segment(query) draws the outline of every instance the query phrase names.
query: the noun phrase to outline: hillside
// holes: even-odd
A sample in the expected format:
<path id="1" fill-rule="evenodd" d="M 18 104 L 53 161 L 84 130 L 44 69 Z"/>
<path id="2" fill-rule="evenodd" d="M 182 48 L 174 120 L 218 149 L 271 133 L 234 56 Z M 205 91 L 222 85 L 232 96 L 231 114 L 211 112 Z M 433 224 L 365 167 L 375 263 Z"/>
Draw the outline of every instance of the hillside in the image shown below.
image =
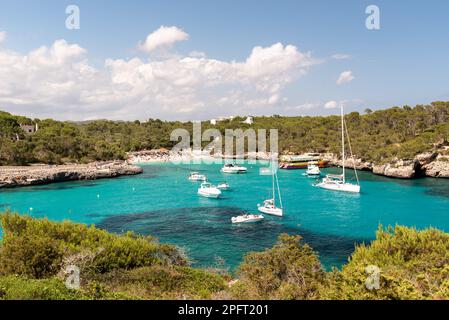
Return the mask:
<path id="1" fill-rule="evenodd" d="M 174 143 L 169 140 L 171 131 L 176 128 L 184 128 L 192 132 L 192 123 L 171 122 L 151 119 L 146 122 L 117 122 L 102 120 L 85 123 L 62 122 L 51 120 L 33 120 L 0 111 L 0 165 L 23 165 L 36 162 L 55 164 L 70 162 L 85 162 L 105 160 L 123 159 L 127 152 L 165 147 L 170 148 Z M 366 110 L 364 115 L 355 112 L 345 115 L 352 141 L 352 145 L 355 156 L 361 160 L 382 164 L 398 159 L 412 159 L 419 154 L 435 150 L 437 145 L 442 146 L 446 145 L 449 137 L 449 102 L 435 102 L 427 105 L 396 107 L 376 111 Z M 254 125 L 242 124 L 243 118 L 239 117 L 212 125 L 208 122 L 202 122 L 202 129 L 216 128 L 224 132 L 224 129 L 249 128 L 279 129 L 280 148 L 283 153 L 318 152 L 339 154 L 340 146 L 340 124 L 338 116 L 316 117 L 291 117 L 274 116 L 270 117 L 254 117 Z M 19 124 L 38 123 L 39 131 L 33 134 L 26 134 L 21 130 Z"/>

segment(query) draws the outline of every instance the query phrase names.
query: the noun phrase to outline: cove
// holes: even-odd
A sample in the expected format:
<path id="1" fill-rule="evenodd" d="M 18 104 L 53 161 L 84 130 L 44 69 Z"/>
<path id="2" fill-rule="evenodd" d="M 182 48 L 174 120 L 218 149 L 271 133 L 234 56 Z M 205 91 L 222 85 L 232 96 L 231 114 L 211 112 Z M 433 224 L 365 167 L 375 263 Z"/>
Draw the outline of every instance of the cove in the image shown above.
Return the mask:
<path id="1" fill-rule="evenodd" d="M 240 175 L 225 175 L 220 172 L 220 164 L 200 165 L 176 165 L 169 163 L 157 163 L 142 165 L 144 174 L 105 180 L 69 182 L 49 185 L 14 189 L 0 190 L 0 210 L 9 209 L 37 217 L 46 217 L 55 221 L 69 220 L 89 224 L 94 224 L 106 230 L 119 233 L 131 230 L 141 234 L 151 234 L 163 242 L 172 243 L 184 248 L 196 266 L 211 266 L 219 263 L 234 269 L 241 261 L 244 254 L 250 251 L 260 251 L 273 245 L 280 233 L 298 234 L 318 252 L 321 260 L 327 268 L 345 263 L 357 243 L 368 242 L 373 239 L 380 223 L 384 226 L 398 224 L 420 228 L 433 226 L 447 232 L 449 228 L 449 180 L 437 179 L 399 180 L 376 176 L 368 172 L 360 172 L 362 194 L 343 194 L 313 187 L 315 180 L 302 176 L 303 170 L 279 171 L 279 178 L 286 214 L 283 218 L 268 216 L 263 222 L 244 225 L 232 225 L 231 217 L 246 212 L 257 213 L 257 204 L 262 202 L 270 192 L 270 177 L 257 174 L 263 163 L 259 162 L 255 164 L 247 164 L 248 173 Z M 233 190 L 225 193 L 224 198 L 219 200 L 197 197 L 198 184 L 187 180 L 190 171 L 198 171 L 207 175 L 211 182 L 216 183 L 226 180 Z M 325 172 L 339 172 L 334 168 L 327 168 Z"/>

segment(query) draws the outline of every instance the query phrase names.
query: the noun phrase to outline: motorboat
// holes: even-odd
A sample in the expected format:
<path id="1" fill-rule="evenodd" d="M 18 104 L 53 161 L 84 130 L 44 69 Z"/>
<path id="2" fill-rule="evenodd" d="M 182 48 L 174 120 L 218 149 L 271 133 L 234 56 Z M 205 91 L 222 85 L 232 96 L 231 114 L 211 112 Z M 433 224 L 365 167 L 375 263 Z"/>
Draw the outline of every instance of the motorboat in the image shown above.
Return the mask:
<path id="1" fill-rule="evenodd" d="M 189 175 L 188 179 L 191 181 L 206 181 L 206 176 L 197 172 L 191 172 Z"/>
<path id="2" fill-rule="evenodd" d="M 343 106 L 341 104 L 341 130 L 342 152 L 342 175 L 329 174 L 319 183 L 316 186 L 324 189 L 336 191 L 340 191 L 356 193 L 360 193 L 360 187 L 359 180 L 357 172 L 355 165 L 355 161 L 353 161 L 356 180 L 356 184 L 346 182 L 345 159 L 345 131 L 347 136 L 349 148 L 351 155 L 353 160 L 353 155 L 348 132 L 344 116 Z"/>
<path id="3" fill-rule="evenodd" d="M 211 198 L 219 198 L 221 195 L 221 191 L 216 187 L 211 184 L 212 183 L 207 182 L 203 182 L 198 190 L 198 194 L 204 197 Z"/>
<path id="4" fill-rule="evenodd" d="M 229 190 L 230 188 L 229 184 L 227 182 L 223 182 L 219 184 L 218 183 L 217 188 L 220 190 Z"/>
<path id="5" fill-rule="evenodd" d="M 306 174 L 307 175 L 311 177 L 316 177 L 321 175 L 321 172 L 319 167 L 317 163 L 315 162 L 310 162 L 308 165 L 307 169 Z"/>
<path id="6" fill-rule="evenodd" d="M 231 219 L 232 223 L 245 223 L 256 222 L 260 221 L 264 219 L 264 216 L 262 215 L 250 214 L 244 214 L 246 215 L 241 215 L 236 217 L 232 217 Z"/>
<path id="7" fill-rule="evenodd" d="M 233 163 L 227 163 L 221 168 L 221 172 L 224 173 L 238 174 L 247 172 L 247 168 L 242 166 L 239 166 Z"/>

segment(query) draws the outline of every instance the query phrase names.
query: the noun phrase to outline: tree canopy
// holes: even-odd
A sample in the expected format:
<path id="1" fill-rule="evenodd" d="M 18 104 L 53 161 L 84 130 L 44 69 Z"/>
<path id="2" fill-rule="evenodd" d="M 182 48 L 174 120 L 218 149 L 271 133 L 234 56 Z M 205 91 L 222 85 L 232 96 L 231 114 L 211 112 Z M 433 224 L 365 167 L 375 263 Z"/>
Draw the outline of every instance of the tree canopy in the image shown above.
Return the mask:
<path id="1" fill-rule="evenodd" d="M 192 122 L 164 121 L 152 118 L 145 122 L 122 122 L 101 120 L 77 123 L 64 121 L 29 119 L 0 111 L 0 165 L 20 165 L 38 162 L 54 164 L 70 162 L 85 162 L 103 160 L 124 159 L 126 152 L 162 148 L 171 148 L 176 142 L 170 141 L 170 133 L 177 128 L 185 129 L 192 133 Z M 362 115 L 357 112 L 346 114 L 346 120 L 352 143 L 354 154 L 363 160 L 377 162 L 386 162 L 396 157 L 404 159 L 412 158 L 418 154 L 432 149 L 435 143 L 449 140 L 449 102 L 434 102 L 428 105 L 406 106 L 374 111 L 368 110 Z M 215 126 L 206 121 L 202 122 L 202 131 L 213 127 L 224 134 L 225 129 L 279 129 L 279 151 L 296 153 L 309 152 L 329 152 L 337 154 L 340 152 L 340 120 L 338 116 L 292 117 L 275 116 L 267 117 L 254 117 L 254 125 L 242 124 L 242 117 L 220 121 Z M 26 134 L 20 128 L 20 124 L 30 124 L 39 123 L 39 130 L 33 134 Z"/>

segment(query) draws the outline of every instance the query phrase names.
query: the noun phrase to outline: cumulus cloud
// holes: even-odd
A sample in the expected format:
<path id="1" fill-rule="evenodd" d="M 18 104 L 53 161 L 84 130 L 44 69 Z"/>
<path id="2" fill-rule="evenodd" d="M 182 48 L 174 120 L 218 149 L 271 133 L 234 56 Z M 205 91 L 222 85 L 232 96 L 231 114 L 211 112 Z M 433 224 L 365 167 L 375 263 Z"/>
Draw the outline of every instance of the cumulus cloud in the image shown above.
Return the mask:
<path id="1" fill-rule="evenodd" d="M 176 42 L 189 40 L 189 35 L 181 29 L 175 26 L 167 27 L 162 25 L 160 28 L 148 35 L 145 41 L 139 45 L 139 48 L 144 51 L 149 53 L 159 48 L 166 48 L 172 46 Z"/>
<path id="2" fill-rule="evenodd" d="M 189 54 L 190 57 L 199 58 L 204 58 L 206 57 L 206 53 L 202 52 L 203 51 L 198 51 L 194 50 L 195 51 L 191 51 Z"/>
<path id="3" fill-rule="evenodd" d="M 337 80 L 336 84 L 340 85 L 351 82 L 354 78 L 352 71 L 346 71 L 342 72 Z"/>
<path id="4" fill-rule="evenodd" d="M 333 109 L 338 107 L 338 103 L 337 102 L 332 100 L 333 101 L 327 101 L 329 102 L 325 103 L 324 108 L 327 109 Z"/>
<path id="5" fill-rule="evenodd" d="M 5 31 L 0 31 L 0 44 L 6 39 L 6 35 L 7 35 Z"/>
<path id="6" fill-rule="evenodd" d="M 57 40 L 50 47 L 42 46 L 24 55 L 10 50 L 0 49 L 0 105 L 2 109 L 34 116 L 76 120 L 101 118 L 116 119 L 143 119 L 159 117 L 166 119 L 205 119 L 215 117 L 224 110 L 230 114 L 252 113 L 259 114 L 270 111 L 286 101 L 282 94 L 286 86 L 307 73 L 311 67 L 321 62 L 313 57 L 310 53 L 300 51 L 296 46 L 277 43 L 267 47 L 256 46 L 245 60 L 239 61 L 229 61 L 207 58 L 203 55 L 173 56 L 160 60 L 143 59 L 136 57 L 129 59 L 107 59 L 102 67 L 95 67 L 87 60 L 87 50 L 76 44 L 70 44 L 63 40 Z"/>
<path id="7" fill-rule="evenodd" d="M 332 55 L 332 58 L 336 60 L 344 60 L 352 58 L 350 57 L 352 56 L 348 54 L 344 54 L 339 53 Z"/>

